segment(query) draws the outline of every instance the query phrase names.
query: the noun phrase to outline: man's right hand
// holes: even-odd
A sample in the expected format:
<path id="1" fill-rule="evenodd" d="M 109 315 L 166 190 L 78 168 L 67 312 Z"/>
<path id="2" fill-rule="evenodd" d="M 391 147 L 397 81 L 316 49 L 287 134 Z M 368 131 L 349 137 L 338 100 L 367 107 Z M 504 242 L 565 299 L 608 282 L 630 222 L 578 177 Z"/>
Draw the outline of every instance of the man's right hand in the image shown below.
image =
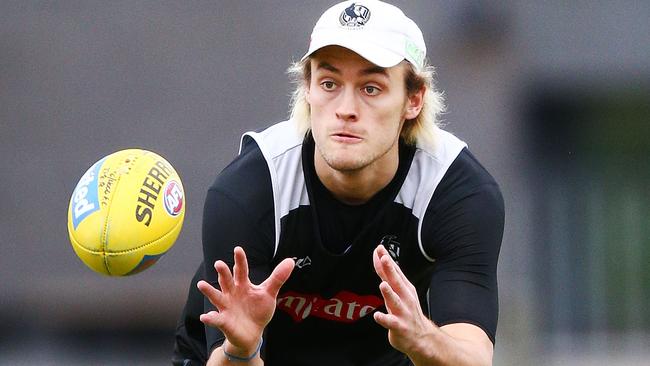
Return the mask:
<path id="1" fill-rule="evenodd" d="M 200 320 L 207 326 L 219 328 L 226 337 L 226 341 L 223 345 L 225 351 L 233 355 L 241 357 L 247 357 L 254 353 L 258 346 L 264 329 L 271 320 L 275 310 L 277 297 L 279 290 L 289 277 L 294 267 L 293 259 L 288 258 L 279 263 L 268 278 L 259 285 L 255 285 L 250 282 L 248 271 L 248 264 L 244 250 L 237 246 L 234 250 L 234 261 L 233 274 L 224 261 L 216 261 L 213 267 L 217 270 L 220 290 L 215 288 L 205 281 L 199 281 L 197 287 L 217 309 L 201 315 Z"/>

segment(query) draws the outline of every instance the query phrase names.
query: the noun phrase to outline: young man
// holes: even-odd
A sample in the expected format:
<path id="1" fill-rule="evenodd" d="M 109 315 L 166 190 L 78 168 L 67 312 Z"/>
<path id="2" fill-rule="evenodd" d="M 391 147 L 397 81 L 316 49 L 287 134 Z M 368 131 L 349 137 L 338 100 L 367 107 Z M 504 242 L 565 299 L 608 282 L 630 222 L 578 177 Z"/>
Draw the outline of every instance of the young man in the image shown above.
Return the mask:
<path id="1" fill-rule="evenodd" d="M 503 229 L 503 201 L 496 183 L 458 138 L 436 127 L 435 121 L 442 108 L 440 95 L 434 90 L 430 68 L 425 63 L 425 44 L 419 28 L 396 7 L 374 0 L 340 2 L 325 12 L 315 26 L 307 55 L 291 70 L 297 78 L 292 117 L 261 132 L 244 134 L 239 156 L 220 173 L 207 195 L 204 213 L 203 243 L 205 268 L 200 268 L 194 280 L 206 301 L 200 320 L 205 326 L 205 338 L 196 320 L 198 292 L 191 291 L 177 335 L 176 362 L 186 365 L 209 356 L 208 365 L 491 365 L 497 318 L 496 268 Z"/>

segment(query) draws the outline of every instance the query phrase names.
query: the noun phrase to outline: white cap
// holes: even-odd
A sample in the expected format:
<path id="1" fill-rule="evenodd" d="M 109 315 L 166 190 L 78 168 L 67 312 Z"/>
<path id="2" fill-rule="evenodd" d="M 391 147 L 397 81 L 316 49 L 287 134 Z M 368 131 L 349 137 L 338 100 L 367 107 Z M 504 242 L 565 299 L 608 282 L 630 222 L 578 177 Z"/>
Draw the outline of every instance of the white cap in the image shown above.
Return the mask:
<path id="1" fill-rule="evenodd" d="M 426 54 L 426 47 L 422 33 L 418 26 L 397 7 L 377 0 L 360 0 L 356 1 L 345 1 L 333 6 L 323 13 L 313 29 L 309 49 L 303 60 L 322 47 L 336 45 L 348 48 L 379 67 L 393 67 L 405 59 L 418 69 L 423 67 Z"/>

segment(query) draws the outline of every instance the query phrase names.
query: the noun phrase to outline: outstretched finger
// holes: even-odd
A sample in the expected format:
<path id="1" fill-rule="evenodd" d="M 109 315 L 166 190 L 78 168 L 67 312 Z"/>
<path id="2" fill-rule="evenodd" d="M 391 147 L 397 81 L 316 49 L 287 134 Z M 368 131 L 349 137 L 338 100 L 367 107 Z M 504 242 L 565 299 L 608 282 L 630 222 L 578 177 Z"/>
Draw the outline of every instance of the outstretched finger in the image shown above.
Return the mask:
<path id="1" fill-rule="evenodd" d="M 197 283 L 197 287 L 202 294 L 207 297 L 210 302 L 218 309 L 223 309 L 225 306 L 223 293 L 211 285 L 207 281 L 202 280 Z"/>
<path id="2" fill-rule="evenodd" d="M 384 271 L 383 267 L 381 263 L 381 257 L 380 252 L 381 248 L 385 252 L 383 245 L 379 245 L 373 252 L 373 265 L 376 272 L 382 280 L 386 281 L 386 275 Z"/>
<path id="3" fill-rule="evenodd" d="M 397 274 L 403 281 L 408 282 L 409 282 L 407 278 L 404 274 L 399 266 L 393 259 L 385 248 L 386 247 L 380 246 L 382 247 L 378 248 L 378 252 L 380 253 L 381 257 L 385 257 L 389 258 L 393 268 Z"/>
<path id="4" fill-rule="evenodd" d="M 390 314 L 395 314 L 399 315 L 402 311 L 403 304 L 400 298 L 390 286 L 387 282 L 383 281 L 379 287 L 387 309 Z"/>
<path id="5" fill-rule="evenodd" d="M 249 283 L 248 272 L 248 265 L 246 255 L 244 251 L 241 247 L 237 246 L 234 250 L 234 265 L 233 269 L 234 275 L 234 281 L 235 285 L 241 285 Z"/>
<path id="6" fill-rule="evenodd" d="M 277 265 L 271 274 L 260 286 L 266 287 L 268 293 L 274 297 L 277 297 L 279 291 L 282 286 L 288 279 L 295 265 L 294 260 L 290 258 L 286 258 L 281 262 Z"/>
<path id="7" fill-rule="evenodd" d="M 376 311 L 373 315 L 374 320 L 380 325 L 385 328 L 389 330 L 398 328 L 399 324 L 399 319 L 395 316 L 391 314 L 381 313 L 383 312 Z"/>
<path id="8" fill-rule="evenodd" d="M 222 292 L 226 293 L 230 292 L 233 286 L 233 279 L 230 270 L 225 262 L 218 260 L 220 261 L 216 261 L 214 267 L 217 272 L 218 276 L 218 282 Z"/>
<path id="9" fill-rule="evenodd" d="M 389 255 L 383 255 L 380 259 L 382 269 L 385 275 L 385 278 L 381 278 L 388 283 L 393 290 L 400 296 L 402 296 L 408 293 L 407 283 L 404 276 L 400 275 L 401 271 L 398 273 L 398 267 L 396 263 L 391 259 Z"/>
<path id="10" fill-rule="evenodd" d="M 199 317 L 199 320 L 206 325 L 212 327 L 220 328 L 224 325 L 224 321 L 220 313 L 216 311 L 211 311 L 205 314 L 201 314 Z"/>

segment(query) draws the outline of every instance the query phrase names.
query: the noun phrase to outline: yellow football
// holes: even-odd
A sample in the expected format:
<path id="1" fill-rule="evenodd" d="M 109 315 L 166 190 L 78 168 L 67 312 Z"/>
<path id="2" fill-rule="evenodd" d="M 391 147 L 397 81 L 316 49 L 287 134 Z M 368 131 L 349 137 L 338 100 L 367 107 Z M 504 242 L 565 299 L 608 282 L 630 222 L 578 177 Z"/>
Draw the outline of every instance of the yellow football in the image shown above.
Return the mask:
<path id="1" fill-rule="evenodd" d="M 151 266 L 172 247 L 181 230 L 184 218 L 186 202 L 183 187 L 179 176 L 170 163 L 156 153 L 139 149 L 129 149 L 116 152 L 103 158 L 90 167 L 81 178 L 73 191 L 68 210 L 68 230 L 73 249 L 77 255 L 88 267 L 101 274 L 113 276 L 131 275 L 142 271 Z"/>

